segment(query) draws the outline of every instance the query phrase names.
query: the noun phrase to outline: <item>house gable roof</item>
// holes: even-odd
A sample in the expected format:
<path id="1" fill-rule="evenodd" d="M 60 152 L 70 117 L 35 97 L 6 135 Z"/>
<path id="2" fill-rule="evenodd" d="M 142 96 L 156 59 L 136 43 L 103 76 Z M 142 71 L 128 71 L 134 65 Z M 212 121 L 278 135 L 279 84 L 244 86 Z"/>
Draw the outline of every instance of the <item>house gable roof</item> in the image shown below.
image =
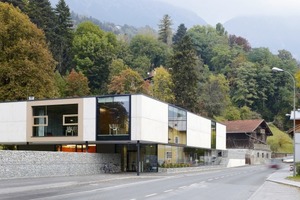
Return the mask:
<path id="1" fill-rule="evenodd" d="M 255 131 L 259 126 L 262 126 L 266 131 L 266 135 L 273 135 L 271 131 L 266 122 L 262 119 L 255 119 L 251 120 L 243 120 L 227 121 L 223 123 L 226 125 L 227 132 L 226 130 L 227 135 L 229 133 L 251 133 Z"/>

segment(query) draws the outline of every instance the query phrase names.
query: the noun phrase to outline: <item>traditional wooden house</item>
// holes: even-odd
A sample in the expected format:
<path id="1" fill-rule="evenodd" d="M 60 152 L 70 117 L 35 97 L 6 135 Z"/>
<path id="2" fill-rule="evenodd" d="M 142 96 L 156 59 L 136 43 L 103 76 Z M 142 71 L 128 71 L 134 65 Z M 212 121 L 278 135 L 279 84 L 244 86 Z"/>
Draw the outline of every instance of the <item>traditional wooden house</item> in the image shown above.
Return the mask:
<path id="1" fill-rule="evenodd" d="M 266 122 L 262 119 L 255 119 L 253 120 L 244 120 L 228 121 L 223 124 L 225 124 L 227 128 L 226 135 L 226 142 L 227 148 L 242 148 L 253 149 L 255 144 L 259 144 L 266 145 L 266 140 L 268 136 L 272 136 L 273 135 L 271 131 Z"/>
<path id="2" fill-rule="evenodd" d="M 267 159 L 271 158 L 271 153 L 269 145 L 267 145 L 266 141 L 268 136 L 272 136 L 273 135 L 270 129 L 265 120 L 261 119 L 256 119 L 252 120 L 243 120 L 229 121 L 222 123 L 227 126 L 226 137 L 226 144 L 229 154 L 234 151 L 236 156 L 237 152 L 241 153 L 239 156 L 240 160 L 244 160 L 246 164 L 261 164 L 265 163 Z M 230 153 L 230 148 L 232 150 Z"/>

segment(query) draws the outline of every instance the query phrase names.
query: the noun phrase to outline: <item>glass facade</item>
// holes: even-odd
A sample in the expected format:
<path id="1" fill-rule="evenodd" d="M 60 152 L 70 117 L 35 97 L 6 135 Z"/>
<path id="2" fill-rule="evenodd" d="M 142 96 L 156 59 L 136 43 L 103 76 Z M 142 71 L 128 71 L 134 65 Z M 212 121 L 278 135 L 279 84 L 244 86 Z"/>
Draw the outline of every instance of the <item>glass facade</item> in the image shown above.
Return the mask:
<path id="1" fill-rule="evenodd" d="M 212 121 L 211 124 L 211 147 L 212 149 L 216 149 L 216 122 Z"/>
<path id="2" fill-rule="evenodd" d="M 169 106 L 168 115 L 168 142 L 171 144 L 181 144 L 186 145 L 187 141 L 187 113 L 185 110 L 181 109 L 171 106 Z"/>
<path id="3" fill-rule="evenodd" d="M 32 106 L 33 116 L 33 125 L 32 123 L 33 134 L 31 134 L 35 137 L 39 137 L 60 136 L 78 136 L 78 104 L 71 104 L 67 105 L 62 105 L 40 106 Z"/>
<path id="4" fill-rule="evenodd" d="M 115 96 L 113 97 L 101 97 L 97 98 L 97 140 L 114 140 L 119 139 L 124 140 L 129 139 L 130 133 L 130 96 Z"/>
<path id="5" fill-rule="evenodd" d="M 137 153 L 137 144 L 118 144 L 120 145 L 116 145 L 116 152 L 121 154 L 121 169 L 122 171 L 131 172 L 136 172 L 138 168 Z M 157 155 L 157 145 L 155 144 L 140 144 L 140 172 L 157 172 L 158 170 Z"/>
<path id="6" fill-rule="evenodd" d="M 173 146 L 167 145 L 158 145 L 158 161 L 159 165 L 163 167 L 167 167 L 167 165 L 184 164 L 185 164 L 189 163 L 190 159 L 189 158 L 189 154 L 184 151 L 184 147 Z"/>

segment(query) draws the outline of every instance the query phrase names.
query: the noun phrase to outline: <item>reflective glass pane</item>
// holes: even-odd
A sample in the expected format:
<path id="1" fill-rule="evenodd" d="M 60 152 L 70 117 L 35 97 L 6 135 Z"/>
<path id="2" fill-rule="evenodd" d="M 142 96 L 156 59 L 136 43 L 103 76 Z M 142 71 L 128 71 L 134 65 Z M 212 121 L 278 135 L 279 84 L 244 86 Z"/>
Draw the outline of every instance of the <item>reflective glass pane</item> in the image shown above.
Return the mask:
<path id="1" fill-rule="evenodd" d="M 116 136 L 129 135 L 129 118 L 130 120 L 129 113 L 130 108 L 129 103 L 129 96 L 122 96 L 120 97 L 111 97 L 107 98 L 107 97 L 103 98 L 105 100 L 101 100 L 102 98 L 98 98 L 98 112 L 97 127 L 98 125 L 97 131 L 97 135 L 108 136 Z"/>

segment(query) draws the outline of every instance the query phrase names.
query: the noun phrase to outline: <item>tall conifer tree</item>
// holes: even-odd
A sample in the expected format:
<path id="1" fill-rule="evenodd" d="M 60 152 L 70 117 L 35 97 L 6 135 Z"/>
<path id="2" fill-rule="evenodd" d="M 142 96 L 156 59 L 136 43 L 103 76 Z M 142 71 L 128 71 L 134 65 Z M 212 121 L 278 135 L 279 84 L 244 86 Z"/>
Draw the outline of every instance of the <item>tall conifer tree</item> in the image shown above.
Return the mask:
<path id="1" fill-rule="evenodd" d="M 57 56 L 54 52 L 56 39 L 57 39 L 55 31 L 56 29 L 56 17 L 53 9 L 49 0 L 29 0 L 27 4 L 25 10 L 25 12 L 29 17 L 33 23 L 37 25 L 38 28 L 42 29 L 45 33 L 46 39 L 52 53 L 55 59 L 57 60 Z"/>
<path id="2" fill-rule="evenodd" d="M 64 0 L 60 0 L 56 6 L 55 10 L 56 18 L 56 26 L 55 31 L 57 36 L 56 39 L 55 44 L 52 46 L 55 46 L 53 50 L 55 55 L 56 55 L 57 65 L 57 69 L 61 74 L 65 74 L 66 71 L 71 68 L 71 59 L 72 61 L 71 51 L 73 35 L 72 26 L 73 28 L 70 11 Z"/>
<path id="3" fill-rule="evenodd" d="M 172 76 L 174 87 L 175 101 L 177 105 L 187 109 L 194 112 L 197 112 L 197 107 L 198 97 L 197 95 L 198 85 L 200 78 L 199 74 L 200 68 L 200 62 L 198 58 L 195 50 L 193 47 L 190 37 L 187 35 L 185 35 L 174 48 L 174 54 L 171 59 Z"/>
<path id="4" fill-rule="evenodd" d="M 185 35 L 187 31 L 187 29 L 184 24 L 180 24 L 178 27 L 176 34 L 173 36 L 173 44 L 177 44 Z"/>
<path id="5" fill-rule="evenodd" d="M 168 15 L 164 15 L 162 21 L 161 19 L 161 23 L 159 25 L 159 40 L 169 45 L 173 44 L 172 43 L 172 30 L 171 25 L 172 27 L 172 21 L 170 16 Z"/>

